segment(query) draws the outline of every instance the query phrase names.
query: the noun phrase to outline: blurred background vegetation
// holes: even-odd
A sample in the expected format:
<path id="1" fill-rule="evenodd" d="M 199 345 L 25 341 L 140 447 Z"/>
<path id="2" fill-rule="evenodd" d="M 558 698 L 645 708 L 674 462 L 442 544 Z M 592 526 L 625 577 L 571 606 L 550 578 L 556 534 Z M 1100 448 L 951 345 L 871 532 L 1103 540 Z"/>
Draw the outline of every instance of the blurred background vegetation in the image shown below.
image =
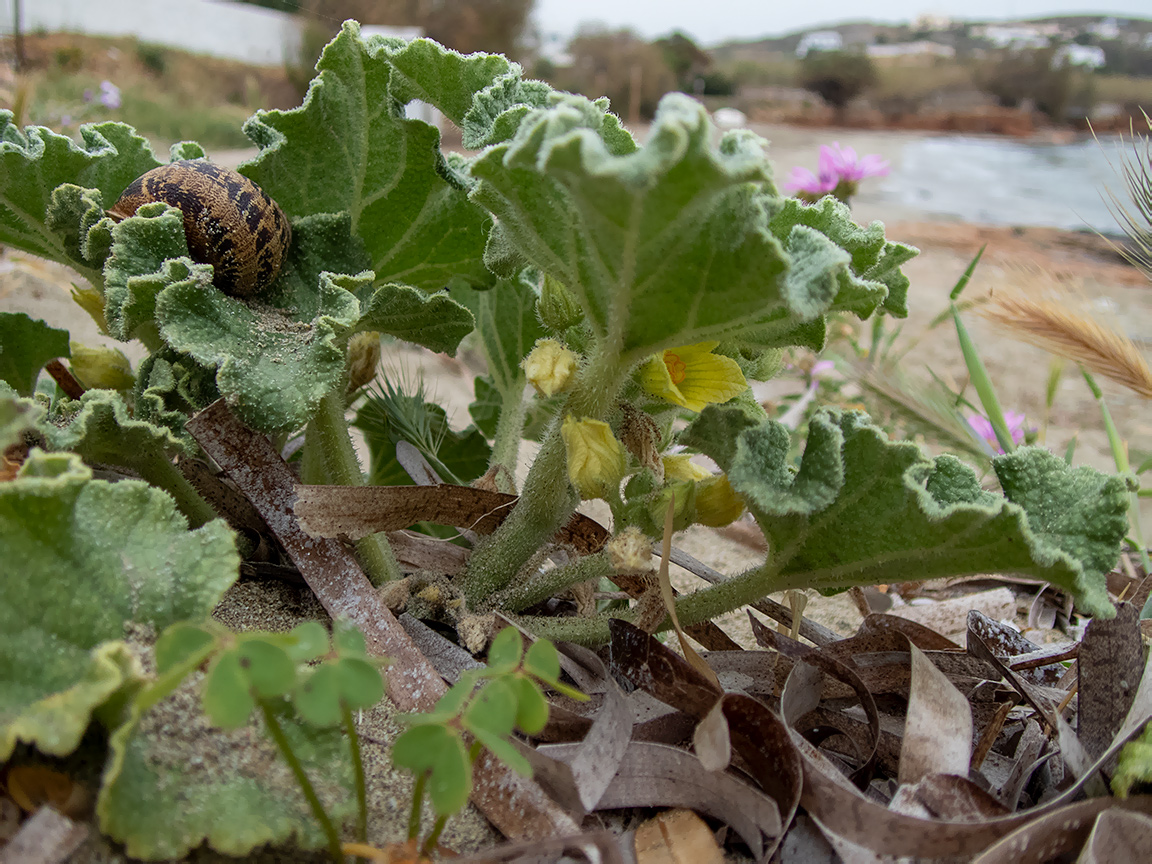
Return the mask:
<path id="1" fill-rule="evenodd" d="M 497 51 L 520 61 L 530 75 L 590 97 L 609 96 L 615 111 L 631 124 L 649 120 L 662 94 L 677 89 L 702 99 L 710 108 L 729 107 L 742 111 L 751 122 L 1028 134 L 1046 125 L 1086 128 L 1089 117 L 1095 130 L 1126 130 L 1152 108 L 1152 21 L 1128 20 L 1119 34 L 1100 26 L 1101 16 L 1066 16 L 1038 22 L 1061 32 L 1041 47 L 999 47 L 980 27 L 964 21 L 881 25 L 859 22 L 803 33 L 703 47 L 679 31 L 652 41 L 629 31 L 588 24 L 563 44 L 533 25 L 533 0 L 247 0 L 254 4 L 303 17 L 303 47 L 280 68 L 249 66 L 131 40 L 38 33 L 26 33 L 22 74 L 0 82 L 0 104 L 15 110 L 20 120 L 74 131 L 80 123 L 98 119 L 121 119 L 161 142 L 195 138 L 211 148 L 243 147 L 249 143 L 240 130 L 244 119 L 259 107 L 288 108 L 300 103 L 321 49 L 348 17 L 369 24 L 418 27 L 429 36 L 461 52 Z M 120 106 L 112 108 L 92 97 L 106 80 L 120 88 Z M 1069 50 L 1097 51 L 1097 69 L 1068 58 Z"/>

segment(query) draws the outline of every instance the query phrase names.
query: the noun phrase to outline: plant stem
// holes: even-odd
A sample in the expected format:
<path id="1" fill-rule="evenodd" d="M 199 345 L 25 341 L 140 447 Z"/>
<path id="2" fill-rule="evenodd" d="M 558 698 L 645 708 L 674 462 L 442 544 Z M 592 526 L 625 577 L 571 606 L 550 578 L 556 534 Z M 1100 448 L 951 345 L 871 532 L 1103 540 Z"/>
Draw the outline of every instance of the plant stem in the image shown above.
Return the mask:
<path id="1" fill-rule="evenodd" d="M 327 838 L 330 855 L 336 864 L 345 864 L 338 833 L 315 791 L 268 702 L 263 699 L 256 699 L 262 712 L 266 727 L 296 779 L 315 817 L 320 824 Z"/>
<path id="2" fill-rule="evenodd" d="M 349 435 L 345 412 L 343 393 L 333 390 L 322 399 L 317 413 L 307 426 L 305 450 L 305 478 L 310 481 L 317 469 L 314 463 L 306 460 L 316 460 L 318 455 L 323 458 L 323 469 L 329 481 L 338 485 L 355 486 L 365 485 L 365 479 Z M 401 578 L 400 566 L 383 534 L 373 534 L 356 542 L 356 551 L 361 564 L 374 585 Z"/>
<path id="3" fill-rule="evenodd" d="M 408 824 L 408 840 L 413 841 L 419 837 L 422 807 L 426 784 L 429 773 L 425 771 L 417 776 L 413 791 L 413 801 Z"/>
<path id="4" fill-rule="evenodd" d="M 356 830 L 356 839 L 362 843 L 367 843 L 367 815 L 365 775 L 358 735 L 351 710 L 347 702 L 342 699 L 341 704 L 342 717 L 346 733 L 349 739 L 350 757 L 354 773 L 354 779 L 358 810 Z"/>
<path id="5" fill-rule="evenodd" d="M 1117 471 L 1122 474 L 1131 472 L 1126 446 L 1119 434 L 1103 396 L 1103 393 L 1088 369 L 1082 366 L 1081 370 L 1087 384 L 1099 406 Z M 1152 571 L 1152 561 L 1149 556 L 1141 525 L 1139 496 L 1134 492 L 1129 494 L 1129 505 L 1130 521 L 1139 549 L 1141 564 L 1146 574 Z"/>
<path id="6" fill-rule="evenodd" d="M 501 407 L 489 463 L 489 469 L 500 467 L 495 476 L 498 491 L 515 494 L 515 479 L 527 405 L 521 388 L 515 392 L 501 393 Z"/>
<path id="7" fill-rule="evenodd" d="M 518 612 L 553 596 L 569 586 L 589 580 L 612 576 L 613 570 L 610 557 L 606 549 L 594 554 L 584 556 L 573 562 L 547 570 L 536 575 L 525 584 L 514 587 L 500 604 L 501 608 L 513 612 Z"/>
<path id="8" fill-rule="evenodd" d="M 172 496 L 178 508 L 188 520 L 191 528 L 198 528 L 219 517 L 218 513 L 213 509 L 161 450 L 147 450 L 124 462 L 150 484 L 163 490 Z"/>
<path id="9" fill-rule="evenodd" d="M 604 419 L 611 411 L 628 367 L 614 351 L 598 350 L 583 368 L 563 408 L 552 421 L 526 479 L 520 498 L 503 524 L 474 551 L 462 581 L 463 592 L 469 608 L 476 609 L 493 593 L 509 585 L 543 544 L 549 541 L 571 516 L 580 500 L 568 480 L 566 449 L 560 434 L 560 425 L 565 415 L 581 418 Z"/>
<path id="10" fill-rule="evenodd" d="M 422 845 L 422 854 L 429 857 L 436 846 L 446 824 L 447 819 L 447 815 L 439 815 L 435 821 L 432 830 Z"/>
<path id="11" fill-rule="evenodd" d="M 515 619 L 517 623 L 537 636 L 552 641 L 564 641 L 591 647 L 602 646 L 611 640 L 607 622 L 612 618 L 620 618 L 630 621 L 630 615 L 615 613 L 613 615 L 588 619 L 571 617 L 533 616 L 519 616 Z"/>

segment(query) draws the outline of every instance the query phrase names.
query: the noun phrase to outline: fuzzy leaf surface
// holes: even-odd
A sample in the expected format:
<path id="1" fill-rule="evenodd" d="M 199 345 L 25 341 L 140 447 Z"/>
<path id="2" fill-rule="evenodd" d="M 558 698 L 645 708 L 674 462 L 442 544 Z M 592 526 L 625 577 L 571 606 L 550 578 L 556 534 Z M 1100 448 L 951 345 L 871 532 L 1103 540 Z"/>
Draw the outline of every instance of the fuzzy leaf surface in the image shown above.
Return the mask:
<path id="1" fill-rule="evenodd" d="M 630 361 L 670 346 L 733 338 L 771 328 L 778 337 L 835 309 L 861 306 L 859 296 L 838 297 L 852 254 L 820 231 L 792 256 L 770 229 L 770 216 L 780 208 L 763 139 L 746 132 L 727 133 L 716 148 L 712 144 L 714 130 L 703 106 L 680 94 L 669 94 L 662 101 L 646 144 L 635 152 L 613 152 L 618 144 L 603 131 L 604 110 L 578 96 L 555 96 L 550 106 L 525 116 L 513 140 L 487 148 L 474 162 L 470 173 L 480 181 L 472 197 L 493 212 L 498 221 L 488 249 L 489 264 L 505 271 L 524 260 L 556 279 L 578 298 L 594 331 Z M 878 283 L 871 287 L 873 306 L 882 301 L 888 290 Z"/>
<path id="2" fill-rule="evenodd" d="M 389 94 L 392 72 L 388 40 L 362 40 L 357 23 L 347 21 L 338 37 L 326 47 L 318 63 L 319 77 L 313 81 L 302 107 L 286 111 L 260 111 L 245 124 L 245 131 L 261 148 L 261 153 L 240 170 L 264 189 L 293 218 L 319 213 L 349 212 L 353 232 L 364 241 L 378 283 L 395 282 L 433 291 L 457 280 L 480 286 L 492 283 L 481 259 L 491 218 L 467 199 L 466 188 L 440 152 L 438 130 L 422 121 L 404 118 Z"/>
<path id="3" fill-rule="evenodd" d="M 6 383 L 22 396 L 28 397 L 32 395 L 36 380 L 44 364 L 57 357 L 68 357 L 70 353 L 68 331 L 51 327 L 43 320 L 35 320 L 23 313 L 0 312 L 0 380 Z"/>
<path id="4" fill-rule="evenodd" d="M 139 481 L 106 482 L 94 479 L 78 457 L 69 453 L 30 456 L 15 481 L 0 484 L 0 555 L 6 563 L 4 603 L 0 605 L 0 759 L 8 757 L 18 740 L 32 742 L 45 753 L 64 755 L 76 747 L 94 709 L 125 684 L 138 679 L 140 671 L 121 640 L 128 623 L 160 629 L 179 620 L 205 617 L 236 578 L 239 561 L 230 530 L 218 520 L 192 532 L 168 495 Z"/>
<path id="5" fill-rule="evenodd" d="M 89 390 L 73 405 L 78 409 L 66 426 L 61 427 L 49 424 L 44 427 L 52 449 L 73 451 L 89 462 L 103 462 L 120 465 L 130 465 L 144 453 L 193 453 L 187 439 L 178 438 L 169 428 L 132 418 L 122 397 L 117 391 L 103 390 Z"/>
<path id="6" fill-rule="evenodd" d="M 764 570 L 786 587 L 809 587 L 833 592 L 857 585 L 978 573 L 1020 573 L 1052 582 L 1068 590 L 1087 613 L 1108 617 L 1113 613 L 1103 576 L 1116 563 L 1127 528 L 1127 480 L 1085 468 L 1070 469 L 1061 459 L 1039 448 L 1024 447 L 993 462 L 1005 495 L 984 491 L 975 472 L 952 455 L 929 459 L 916 444 L 890 441 L 863 413 L 823 410 L 814 415 L 798 471 L 788 461 L 789 432 L 774 420 L 752 425 L 733 409 L 710 406 L 680 440 L 711 455 L 726 472 L 734 489 L 744 498 L 768 540 L 769 558 Z"/>
<path id="7" fill-rule="evenodd" d="M 135 177 L 160 165 L 147 140 L 125 124 L 112 122 L 81 125 L 79 145 L 69 137 L 40 126 L 30 126 L 21 131 L 12 123 L 13 113 L 4 109 L 0 114 L 0 242 L 58 262 L 75 265 L 67 240 L 48 226 L 48 212 L 54 190 L 64 183 L 99 190 L 105 202 L 114 202 Z"/>
<path id="8" fill-rule="evenodd" d="M 290 843 L 304 850 L 322 847 L 325 839 L 295 781 L 257 715 L 236 731 L 214 728 L 200 710 L 198 692 L 203 677 L 197 673 L 155 710 L 143 712 L 138 699 L 132 703 L 130 719 L 115 732 L 110 741 L 110 754 L 97 807 L 102 832 L 125 845 L 128 856 L 149 860 L 181 858 L 203 843 L 226 855 L 242 857 L 264 843 Z M 281 702 L 273 712 L 329 813 L 338 824 L 355 809 L 347 745 L 339 730 L 320 730 L 297 721 L 288 702 Z"/>
<path id="9" fill-rule="evenodd" d="M 507 399 L 522 394 L 526 385 L 526 377 L 520 365 L 537 341 L 547 335 L 536 314 L 537 292 L 524 278 L 501 279 L 494 288 L 483 292 L 463 287 L 452 291 L 452 297 L 471 311 L 476 320 L 478 333 L 483 343 L 490 379 Z"/>

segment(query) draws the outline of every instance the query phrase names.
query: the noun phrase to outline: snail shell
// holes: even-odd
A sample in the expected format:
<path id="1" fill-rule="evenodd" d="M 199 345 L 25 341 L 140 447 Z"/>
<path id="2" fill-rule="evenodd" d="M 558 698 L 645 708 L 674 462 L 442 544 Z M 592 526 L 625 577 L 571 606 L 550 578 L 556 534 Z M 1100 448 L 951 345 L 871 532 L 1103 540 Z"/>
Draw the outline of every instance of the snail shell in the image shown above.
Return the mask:
<path id="1" fill-rule="evenodd" d="M 190 256 L 195 262 L 211 264 L 214 269 L 213 285 L 226 294 L 249 297 L 267 289 L 278 274 L 291 241 L 291 228 L 282 210 L 266 193 L 250 180 L 236 172 L 202 160 L 183 160 L 153 169 L 131 183 L 108 214 L 117 221 L 132 216 L 143 203 L 162 201 L 182 211 L 186 238 Z"/>

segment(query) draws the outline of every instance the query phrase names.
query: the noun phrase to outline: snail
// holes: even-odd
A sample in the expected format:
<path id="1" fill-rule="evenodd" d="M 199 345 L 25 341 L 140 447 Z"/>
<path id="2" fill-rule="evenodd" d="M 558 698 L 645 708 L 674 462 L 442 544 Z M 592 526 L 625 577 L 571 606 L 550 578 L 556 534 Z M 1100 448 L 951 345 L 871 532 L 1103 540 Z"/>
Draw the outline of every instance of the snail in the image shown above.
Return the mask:
<path id="1" fill-rule="evenodd" d="M 248 298 L 268 288 L 279 272 L 291 241 L 291 228 L 281 208 L 252 181 L 236 172 L 202 160 L 182 160 L 148 171 L 131 183 L 107 214 L 117 221 L 133 216 L 142 204 L 162 201 L 182 211 L 186 239 L 190 256 L 195 262 L 212 264 L 214 272 L 213 283 L 223 293 Z"/>

